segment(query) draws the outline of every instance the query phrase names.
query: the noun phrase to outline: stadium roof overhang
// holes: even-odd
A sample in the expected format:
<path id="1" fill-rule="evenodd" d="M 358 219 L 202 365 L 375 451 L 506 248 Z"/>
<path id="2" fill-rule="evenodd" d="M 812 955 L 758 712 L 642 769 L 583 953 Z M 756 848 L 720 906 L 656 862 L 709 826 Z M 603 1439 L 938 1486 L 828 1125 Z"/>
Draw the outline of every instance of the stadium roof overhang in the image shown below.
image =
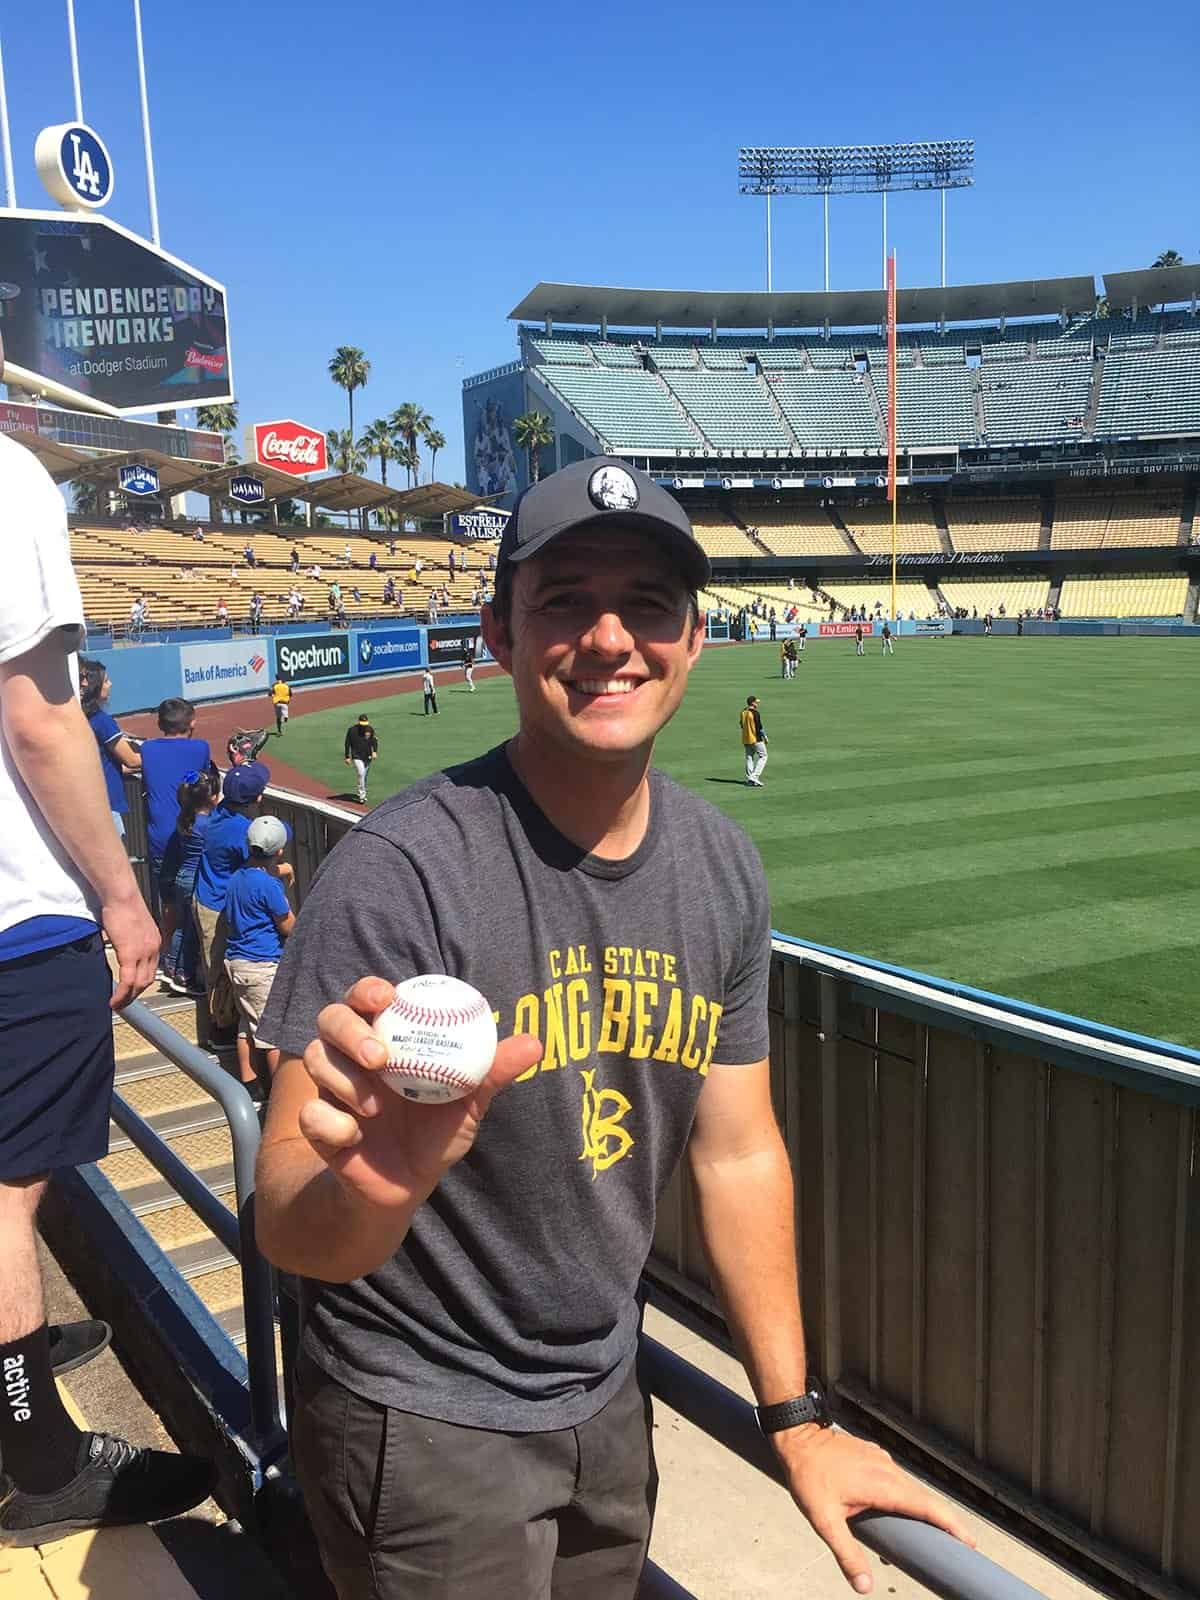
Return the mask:
<path id="1" fill-rule="evenodd" d="M 397 491 L 356 473 L 345 473 L 326 478 L 313 480 L 292 480 L 292 497 L 330 511 L 373 509 L 392 504 Z"/>
<path id="2" fill-rule="evenodd" d="M 279 499 L 296 498 L 296 480 L 287 474 L 257 464 L 231 463 L 223 467 L 209 469 L 194 474 L 190 481 L 178 487 L 175 492 L 193 492 L 212 498 L 221 499 L 230 498 L 230 486 L 234 478 L 250 476 L 261 481 L 264 487 L 264 501 L 257 504 L 267 503 Z"/>
<path id="3" fill-rule="evenodd" d="M 766 329 L 869 326 L 881 325 L 885 316 L 884 290 L 787 292 L 654 290 L 547 283 L 539 283 L 509 314 L 511 320 L 628 327 Z M 1082 276 L 977 285 L 901 289 L 897 297 L 897 320 L 907 324 L 931 324 L 989 319 L 1091 313 L 1097 297 L 1092 276 Z"/>
<path id="4" fill-rule="evenodd" d="M 1112 310 L 1159 305 L 1191 303 L 1200 300 L 1200 264 L 1184 264 L 1178 266 L 1143 269 L 1104 275 L 1105 292 Z"/>
<path id="5" fill-rule="evenodd" d="M 61 444 L 39 433 L 24 429 L 6 431 L 6 436 L 28 449 L 41 463 L 56 483 L 62 483 L 81 476 L 83 468 L 96 462 L 96 456 L 77 447 Z"/>
<path id="6" fill-rule="evenodd" d="M 396 492 L 393 505 L 402 516 L 414 518 L 430 518 L 464 511 L 488 504 L 476 494 L 448 485 L 436 482 Z"/>
<path id="7" fill-rule="evenodd" d="M 170 496 L 184 492 L 196 475 L 195 463 L 181 460 L 154 449 L 140 449 L 99 458 L 91 457 L 68 474 L 61 475 L 58 480 L 90 481 L 102 487 L 118 489 L 121 469 L 127 465 L 140 464 L 152 466 L 158 474 L 161 493 Z"/>

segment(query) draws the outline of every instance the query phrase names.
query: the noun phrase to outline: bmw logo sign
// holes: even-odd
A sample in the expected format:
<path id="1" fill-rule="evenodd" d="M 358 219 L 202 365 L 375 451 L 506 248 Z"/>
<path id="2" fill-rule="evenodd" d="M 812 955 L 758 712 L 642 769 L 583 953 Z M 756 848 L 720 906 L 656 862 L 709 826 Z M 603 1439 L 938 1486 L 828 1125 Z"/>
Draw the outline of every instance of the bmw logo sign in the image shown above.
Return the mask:
<path id="1" fill-rule="evenodd" d="M 373 653 L 373 649 L 371 641 L 365 637 L 359 639 L 359 654 L 361 664 L 365 666 L 371 661 Z"/>

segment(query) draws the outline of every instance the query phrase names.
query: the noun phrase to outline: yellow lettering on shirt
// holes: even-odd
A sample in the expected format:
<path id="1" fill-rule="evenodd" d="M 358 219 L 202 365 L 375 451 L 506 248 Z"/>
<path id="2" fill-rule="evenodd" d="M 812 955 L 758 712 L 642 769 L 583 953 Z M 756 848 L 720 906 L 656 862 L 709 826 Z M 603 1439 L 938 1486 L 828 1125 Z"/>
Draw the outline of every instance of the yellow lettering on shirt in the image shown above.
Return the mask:
<path id="1" fill-rule="evenodd" d="M 692 998 L 690 1021 L 686 1041 L 680 1055 L 680 1063 L 692 1071 L 700 1067 L 702 1059 L 701 1051 L 696 1047 L 696 1037 L 698 1029 L 702 1027 L 708 1008 L 704 996 L 696 995 Z"/>
<path id="2" fill-rule="evenodd" d="M 682 993 L 677 987 L 670 994 L 667 1018 L 657 1047 L 653 1054 L 653 1060 L 674 1063 L 679 1061 L 679 1052 L 682 1029 Z"/>
<path id="3" fill-rule="evenodd" d="M 602 1018 L 597 1046 L 597 1051 L 605 1053 L 624 1053 L 628 1036 L 632 1001 L 632 985 L 627 980 L 619 978 L 606 978 L 603 985 L 603 997 Z"/>
<path id="4" fill-rule="evenodd" d="M 629 1049 L 630 1060 L 643 1060 L 649 1057 L 654 1041 L 651 1031 L 654 1019 L 651 1008 L 657 1005 L 659 988 L 655 981 L 639 980 L 634 983 L 633 1031 Z"/>

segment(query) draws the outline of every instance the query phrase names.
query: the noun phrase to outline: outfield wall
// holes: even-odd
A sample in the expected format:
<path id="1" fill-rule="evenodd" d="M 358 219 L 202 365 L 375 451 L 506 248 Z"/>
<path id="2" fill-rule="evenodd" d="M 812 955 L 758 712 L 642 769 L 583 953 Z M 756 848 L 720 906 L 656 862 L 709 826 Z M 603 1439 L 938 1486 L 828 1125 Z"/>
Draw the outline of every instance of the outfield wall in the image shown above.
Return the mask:
<path id="1" fill-rule="evenodd" d="M 113 685 L 109 708 L 116 715 L 155 708 L 164 698 L 180 696 L 196 702 L 265 695 L 278 671 L 295 687 L 413 671 L 461 666 L 466 648 L 473 644 L 477 663 L 492 661 L 474 620 L 468 623 L 406 624 L 337 631 L 317 626 L 302 632 L 266 636 L 206 638 L 203 642 L 91 648 L 90 653 L 104 662 Z"/>

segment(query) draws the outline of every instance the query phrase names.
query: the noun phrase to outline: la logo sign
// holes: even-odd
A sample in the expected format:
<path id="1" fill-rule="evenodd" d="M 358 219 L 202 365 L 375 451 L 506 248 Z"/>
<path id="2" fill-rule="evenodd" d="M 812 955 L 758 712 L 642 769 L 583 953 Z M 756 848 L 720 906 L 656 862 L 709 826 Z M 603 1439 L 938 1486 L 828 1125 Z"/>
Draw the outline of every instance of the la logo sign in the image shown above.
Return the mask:
<path id="1" fill-rule="evenodd" d="M 327 453 L 325 433 L 290 419 L 254 425 L 255 459 L 261 464 L 295 477 L 302 477 L 327 470 Z"/>
<path id="2" fill-rule="evenodd" d="M 38 136 L 35 146 L 35 160 L 40 179 L 53 198 L 68 209 L 99 209 L 111 199 L 114 184 L 112 162 L 104 142 L 96 132 L 82 123 L 66 123 L 45 128 Z"/>

